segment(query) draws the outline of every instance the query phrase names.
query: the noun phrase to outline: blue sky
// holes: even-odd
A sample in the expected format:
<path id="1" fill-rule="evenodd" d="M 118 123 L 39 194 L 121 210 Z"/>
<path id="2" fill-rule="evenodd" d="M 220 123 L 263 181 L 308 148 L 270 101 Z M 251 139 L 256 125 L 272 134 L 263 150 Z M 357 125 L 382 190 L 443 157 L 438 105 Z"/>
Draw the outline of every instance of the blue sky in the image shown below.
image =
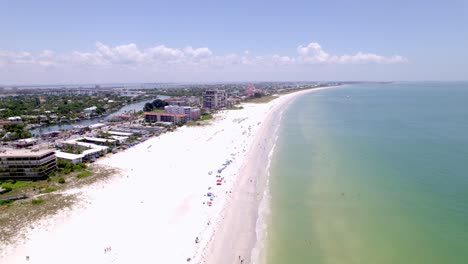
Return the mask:
<path id="1" fill-rule="evenodd" d="M 468 80 L 468 0 L 430 1 L 307 1 L 293 0 L 277 2 L 269 1 L 179 1 L 67 1 L 0 1 L 0 84 L 17 84 L 127 82 L 306 80 Z"/>

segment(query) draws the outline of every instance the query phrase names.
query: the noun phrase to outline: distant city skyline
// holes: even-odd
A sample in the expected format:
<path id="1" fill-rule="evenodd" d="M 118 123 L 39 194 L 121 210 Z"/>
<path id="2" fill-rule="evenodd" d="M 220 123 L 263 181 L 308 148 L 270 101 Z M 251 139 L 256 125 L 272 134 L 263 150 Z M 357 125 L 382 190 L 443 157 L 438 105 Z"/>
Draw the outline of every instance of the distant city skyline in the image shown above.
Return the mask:
<path id="1" fill-rule="evenodd" d="M 282 3 L 272 3 L 268 1 L 235 1 L 227 3 L 216 1 L 134 1 L 130 2 L 104 1 L 97 3 L 88 0 L 68 3 L 47 0 L 43 1 L 0 2 L 3 11 L 0 20 L 0 85 L 110 83 L 276 81 L 375 81 L 468 80 L 468 36 L 466 29 L 468 22 L 468 2 L 461 0 L 430 2 L 421 1 L 378 3 L 374 1 L 307 1 L 293 0 Z"/>

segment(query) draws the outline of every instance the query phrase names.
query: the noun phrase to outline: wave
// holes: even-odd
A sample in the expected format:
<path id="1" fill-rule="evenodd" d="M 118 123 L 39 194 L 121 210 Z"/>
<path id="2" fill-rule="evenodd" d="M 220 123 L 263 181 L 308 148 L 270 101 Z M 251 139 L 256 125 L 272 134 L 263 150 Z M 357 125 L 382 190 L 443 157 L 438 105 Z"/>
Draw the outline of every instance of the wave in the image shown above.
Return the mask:
<path id="1" fill-rule="evenodd" d="M 254 264 L 262 264 L 266 262 L 266 253 L 265 249 L 268 232 L 268 219 L 270 219 L 271 213 L 271 201 L 270 186 L 269 186 L 271 170 L 271 164 L 273 156 L 279 136 L 278 133 L 280 125 L 276 125 L 273 135 L 275 135 L 273 140 L 271 149 L 268 155 L 268 161 L 266 169 L 266 177 L 262 199 L 261 199 L 258 210 L 258 215 L 256 223 L 256 241 L 254 246 L 251 252 L 251 262 Z M 282 119 L 283 109 L 279 114 L 279 120 L 278 124 L 280 124 Z"/>

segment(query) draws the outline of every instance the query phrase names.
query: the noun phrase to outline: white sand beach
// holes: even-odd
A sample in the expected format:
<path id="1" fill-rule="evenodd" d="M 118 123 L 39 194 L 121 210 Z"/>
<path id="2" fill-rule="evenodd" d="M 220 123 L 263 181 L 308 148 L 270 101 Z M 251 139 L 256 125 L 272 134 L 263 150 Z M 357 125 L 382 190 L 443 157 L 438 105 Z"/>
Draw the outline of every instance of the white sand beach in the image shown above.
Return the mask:
<path id="1" fill-rule="evenodd" d="M 258 207 L 263 195 L 268 156 L 275 140 L 275 130 L 279 124 L 279 118 L 286 105 L 299 95 L 315 90 L 306 90 L 282 96 L 266 104 L 243 104 L 243 110 L 222 111 L 211 126 L 184 127 L 151 139 L 123 152 L 99 160 L 99 164 L 121 168 L 121 173 L 109 180 L 78 190 L 81 202 L 71 210 L 65 210 L 58 214 L 34 224 L 35 228 L 28 231 L 27 239 L 19 241 L 14 245 L 0 245 L 0 263 L 16 264 L 21 263 L 48 264 L 81 263 L 188 263 L 240 263 L 239 256 L 243 257 L 245 263 L 251 263 L 250 255 L 256 241 L 255 225 L 258 214 Z M 216 185 L 217 179 L 222 179 L 222 185 Z M 214 195 L 211 202 L 208 192 Z M 216 172 L 223 167 L 222 173 Z"/>

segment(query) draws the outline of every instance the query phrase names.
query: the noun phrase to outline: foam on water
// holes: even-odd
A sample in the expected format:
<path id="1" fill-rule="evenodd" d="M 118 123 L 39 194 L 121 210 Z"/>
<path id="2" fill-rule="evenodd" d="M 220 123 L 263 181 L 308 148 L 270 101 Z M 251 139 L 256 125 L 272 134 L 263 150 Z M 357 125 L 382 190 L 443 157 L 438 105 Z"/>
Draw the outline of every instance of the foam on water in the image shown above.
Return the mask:
<path id="1" fill-rule="evenodd" d="M 256 223 L 256 242 L 254 247 L 251 252 L 251 257 L 252 263 L 256 264 L 260 264 L 265 263 L 265 246 L 268 233 L 267 230 L 268 224 L 268 220 L 271 214 L 271 197 L 269 187 L 270 169 L 273 155 L 276 147 L 276 143 L 278 139 L 279 124 L 281 123 L 282 115 L 284 111 L 279 112 L 279 120 L 278 124 L 273 132 L 274 138 L 271 149 L 268 155 L 268 161 L 266 169 L 266 178 L 264 186 L 262 198 L 258 210 L 258 217 Z"/>

